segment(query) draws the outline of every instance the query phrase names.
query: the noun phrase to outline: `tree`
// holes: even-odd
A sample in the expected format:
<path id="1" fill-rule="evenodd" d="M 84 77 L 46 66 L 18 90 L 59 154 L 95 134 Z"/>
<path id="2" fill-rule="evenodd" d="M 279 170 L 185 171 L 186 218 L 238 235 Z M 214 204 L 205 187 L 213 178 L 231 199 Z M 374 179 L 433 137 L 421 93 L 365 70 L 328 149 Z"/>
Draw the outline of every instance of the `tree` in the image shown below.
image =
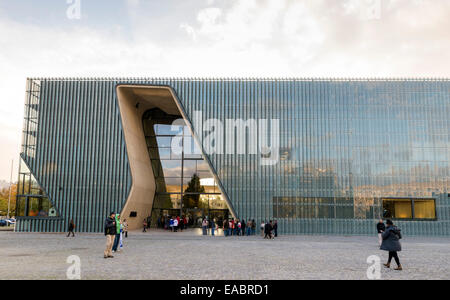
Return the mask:
<path id="1" fill-rule="evenodd" d="M 0 215 L 6 216 L 8 211 L 9 188 L 9 187 L 6 188 L 0 189 Z M 16 201 L 17 187 L 17 183 L 12 184 L 11 195 L 11 201 L 10 206 L 11 216 L 15 215 Z"/>
<path id="2" fill-rule="evenodd" d="M 200 193 L 204 193 L 205 192 L 205 188 L 200 183 L 200 179 L 197 174 L 194 174 L 188 184 L 188 186 L 184 192 L 186 193 L 183 196 L 183 206 L 189 208 L 199 207 L 199 205 Z M 191 194 L 194 193 L 196 194 Z"/>

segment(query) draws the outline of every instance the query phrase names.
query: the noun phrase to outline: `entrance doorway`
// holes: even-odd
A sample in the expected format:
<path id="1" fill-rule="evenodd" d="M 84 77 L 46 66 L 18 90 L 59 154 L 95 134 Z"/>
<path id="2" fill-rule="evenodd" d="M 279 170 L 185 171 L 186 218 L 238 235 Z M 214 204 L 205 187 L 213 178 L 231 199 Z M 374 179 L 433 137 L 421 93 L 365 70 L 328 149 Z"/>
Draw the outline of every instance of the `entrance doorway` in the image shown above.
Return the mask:
<path id="1" fill-rule="evenodd" d="M 228 206 L 215 179 L 208 163 L 204 158 L 195 141 L 189 129 L 178 115 L 170 115 L 158 108 L 154 108 L 147 111 L 143 116 L 143 127 L 148 149 L 149 156 L 155 178 L 156 190 L 151 218 L 151 227 L 165 228 L 171 217 L 186 217 L 189 227 L 201 227 L 202 220 L 206 217 L 211 220 L 215 218 L 219 227 L 229 215 Z"/>

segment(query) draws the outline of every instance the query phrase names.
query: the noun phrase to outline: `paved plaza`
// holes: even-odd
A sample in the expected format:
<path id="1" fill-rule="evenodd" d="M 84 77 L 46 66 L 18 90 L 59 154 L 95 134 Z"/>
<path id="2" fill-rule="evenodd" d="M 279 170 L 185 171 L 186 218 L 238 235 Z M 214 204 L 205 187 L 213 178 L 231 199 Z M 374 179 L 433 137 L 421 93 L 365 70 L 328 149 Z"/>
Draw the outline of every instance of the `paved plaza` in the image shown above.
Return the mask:
<path id="1" fill-rule="evenodd" d="M 376 237 L 356 236 L 284 236 L 274 240 L 264 240 L 259 236 L 245 237 L 201 236 L 198 231 L 192 230 L 174 233 L 164 231 L 152 230 L 146 233 L 131 232 L 129 238 L 125 239 L 125 248 L 112 259 L 103 259 L 105 240 L 103 234 L 79 234 L 74 238 L 66 238 L 64 234 L 41 234 L 17 233 L 5 231 L 0 231 L 0 273 L 3 279 L 66 279 L 66 272 L 70 265 L 66 261 L 70 255 L 78 255 L 81 260 L 81 279 L 218 279 L 222 280 L 275 279 L 351 279 L 362 280 L 367 279 L 367 270 L 370 265 L 366 261 L 369 256 L 378 255 L 384 263 L 388 253 L 378 249 Z M 404 268 L 402 272 L 381 268 L 381 279 L 450 279 L 450 238 L 433 238 L 405 237 L 402 241 L 404 250 L 399 254 Z"/>

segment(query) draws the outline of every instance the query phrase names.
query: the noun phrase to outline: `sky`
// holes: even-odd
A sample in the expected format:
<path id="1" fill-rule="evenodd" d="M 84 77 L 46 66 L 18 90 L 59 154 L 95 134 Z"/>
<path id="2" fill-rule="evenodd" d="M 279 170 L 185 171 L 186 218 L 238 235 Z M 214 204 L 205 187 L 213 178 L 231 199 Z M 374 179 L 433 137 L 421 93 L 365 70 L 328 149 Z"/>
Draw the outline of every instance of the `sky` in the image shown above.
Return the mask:
<path id="1" fill-rule="evenodd" d="M 42 1 L 23 0 L 0 0 L 0 180 L 9 180 L 11 160 L 15 162 L 13 181 L 17 179 L 17 168 L 20 149 L 26 77 L 82 77 L 99 76 L 103 77 L 122 76 L 251 77 L 450 77 L 450 1 L 446 0 L 173 0 L 49 0 Z"/>

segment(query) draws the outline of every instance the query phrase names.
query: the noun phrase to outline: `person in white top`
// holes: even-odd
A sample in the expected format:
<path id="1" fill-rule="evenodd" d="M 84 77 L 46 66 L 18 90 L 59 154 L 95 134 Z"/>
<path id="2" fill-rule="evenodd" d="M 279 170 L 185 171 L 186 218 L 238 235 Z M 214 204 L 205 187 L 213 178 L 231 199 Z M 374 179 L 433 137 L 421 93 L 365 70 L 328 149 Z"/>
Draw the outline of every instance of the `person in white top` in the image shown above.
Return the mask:
<path id="1" fill-rule="evenodd" d="M 178 225 L 178 221 L 177 218 L 174 218 L 173 223 L 173 227 L 175 232 L 177 232 Z"/>

